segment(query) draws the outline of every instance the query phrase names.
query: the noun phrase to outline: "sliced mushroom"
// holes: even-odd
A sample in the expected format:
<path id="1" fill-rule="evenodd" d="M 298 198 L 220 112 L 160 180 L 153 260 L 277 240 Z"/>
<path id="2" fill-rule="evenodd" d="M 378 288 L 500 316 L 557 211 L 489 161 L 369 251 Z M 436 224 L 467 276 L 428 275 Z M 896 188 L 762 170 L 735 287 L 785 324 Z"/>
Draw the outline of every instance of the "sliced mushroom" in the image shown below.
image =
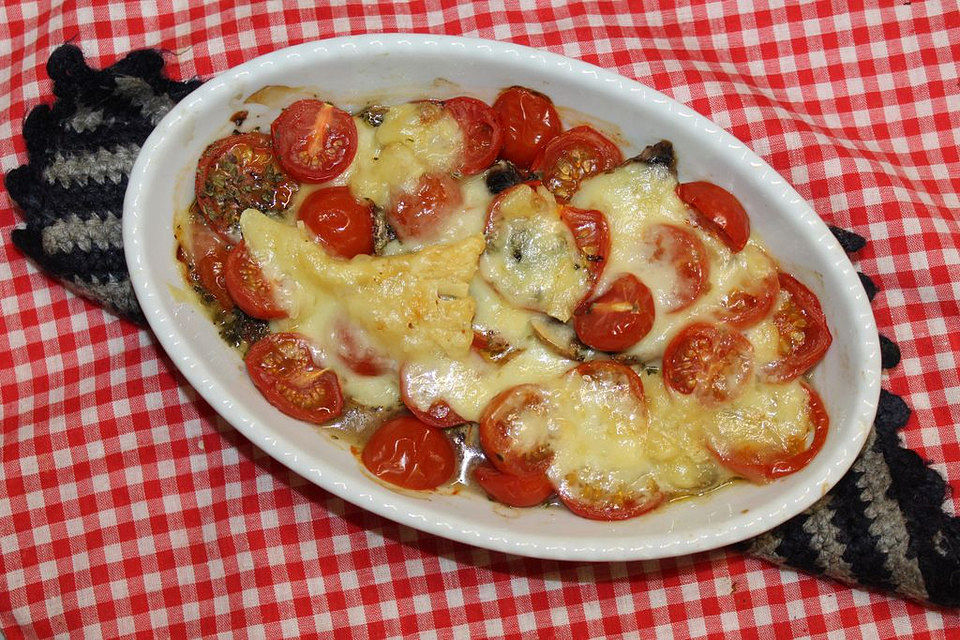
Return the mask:
<path id="1" fill-rule="evenodd" d="M 474 333 L 473 347 L 484 359 L 497 364 L 504 364 L 523 351 L 523 350 L 511 344 L 499 333 L 495 331 L 475 328 Z"/>
<path id="2" fill-rule="evenodd" d="M 374 244 L 374 255 L 382 255 L 384 247 L 390 242 L 397 238 L 396 233 L 386 220 L 386 214 L 384 209 L 380 207 L 374 206 L 373 210 L 374 232 L 373 230 Z"/>
<path id="3" fill-rule="evenodd" d="M 531 319 L 530 324 L 534 333 L 540 341 L 560 355 L 572 360 L 579 361 L 598 359 L 610 359 L 629 366 L 645 366 L 645 362 L 636 356 L 622 353 L 607 353 L 592 349 L 579 340 L 572 326 L 550 317 L 541 315 Z"/>
<path id="4" fill-rule="evenodd" d="M 676 168 L 676 159 L 673 147 L 671 142 L 666 140 L 662 140 L 652 145 L 647 145 L 633 160 L 642 162 L 652 165 L 662 165 L 675 172 Z"/>
<path id="5" fill-rule="evenodd" d="M 596 353 L 579 340 L 572 326 L 547 316 L 542 315 L 531 318 L 530 323 L 534 333 L 540 341 L 560 355 L 569 359 L 579 361 L 585 360 Z"/>

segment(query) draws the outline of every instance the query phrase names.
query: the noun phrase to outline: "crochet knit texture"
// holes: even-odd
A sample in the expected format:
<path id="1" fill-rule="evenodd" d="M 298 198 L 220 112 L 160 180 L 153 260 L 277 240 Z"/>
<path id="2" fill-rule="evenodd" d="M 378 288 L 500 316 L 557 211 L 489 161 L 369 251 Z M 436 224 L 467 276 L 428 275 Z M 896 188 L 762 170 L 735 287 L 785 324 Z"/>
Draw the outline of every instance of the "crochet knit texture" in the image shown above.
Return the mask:
<path id="1" fill-rule="evenodd" d="M 78 48 L 65 44 L 52 54 L 46 68 L 54 83 L 55 104 L 38 106 L 27 116 L 23 129 L 30 162 L 6 175 L 6 188 L 20 208 L 25 224 L 13 231 L 12 241 L 41 268 L 81 295 L 130 320 L 143 324 L 144 320 L 130 284 L 122 248 L 121 217 L 128 174 L 145 138 L 172 106 L 199 85 L 200 81 L 175 82 L 164 77 L 162 56 L 154 50 L 135 51 L 104 71 L 89 69 Z M 804 512 L 773 530 L 737 546 L 746 552 L 778 564 L 856 585 L 886 590 L 915 600 L 951 607 L 960 606 L 960 520 L 942 511 L 947 483 L 914 452 L 900 446 L 897 431 L 905 425 L 911 412 L 902 398 L 882 390 L 875 427 L 854 466 L 825 497 Z M 845 250 L 852 254 L 864 247 L 865 239 L 853 232 L 831 228 Z M 882 366 L 894 368 L 901 358 L 898 346 L 881 335 Z M 871 301 L 878 288 L 867 275 L 859 274 Z"/>

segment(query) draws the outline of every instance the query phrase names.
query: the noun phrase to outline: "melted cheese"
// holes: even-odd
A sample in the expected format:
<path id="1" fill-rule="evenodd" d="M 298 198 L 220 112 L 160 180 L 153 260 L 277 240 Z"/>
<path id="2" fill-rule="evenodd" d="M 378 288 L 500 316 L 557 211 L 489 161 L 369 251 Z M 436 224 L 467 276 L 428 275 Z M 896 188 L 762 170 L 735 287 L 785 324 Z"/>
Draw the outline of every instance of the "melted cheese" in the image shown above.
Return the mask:
<path id="1" fill-rule="evenodd" d="M 544 312 L 562 321 L 570 320 L 576 306 L 588 290 L 589 282 L 585 264 L 569 229 L 560 218 L 558 206 L 552 195 L 543 186 L 535 190 L 524 184 L 509 191 L 499 205 L 494 228 L 487 233 L 487 247 L 480 261 L 480 274 L 511 303 L 517 306 Z"/>
<path id="2" fill-rule="evenodd" d="M 475 306 L 469 287 L 483 243 L 482 236 L 472 236 L 455 244 L 430 247 L 416 253 L 391 257 L 358 256 L 349 262 L 332 258 L 308 238 L 300 228 L 278 222 L 249 209 L 241 217 L 241 225 L 248 248 L 269 279 L 279 284 L 279 299 L 289 317 L 274 324 L 277 330 L 298 331 L 314 339 L 322 353 L 324 363 L 332 367 L 338 343 L 333 327 L 339 311 L 363 329 L 382 350 L 398 361 L 426 354 L 441 353 L 454 358 L 466 354 L 472 339 L 471 323 Z M 348 393 L 357 392 L 356 400 L 364 404 L 386 405 L 397 399 L 395 373 L 388 384 L 379 377 L 357 376 L 345 367 L 336 367 Z"/>
<path id="3" fill-rule="evenodd" d="M 714 236 L 693 225 L 688 208 L 675 194 L 676 179 L 666 167 L 638 162 L 630 162 L 620 167 L 587 180 L 572 200 L 572 206 L 600 210 L 606 216 L 611 236 L 611 252 L 604 274 L 596 290 L 601 294 L 621 273 L 632 273 L 649 287 L 655 298 L 655 320 L 650 332 L 626 353 L 652 363 L 659 359 L 670 340 L 681 328 L 694 321 L 714 321 L 723 297 L 740 287 L 776 272 L 776 264 L 755 238 L 751 239 L 742 251 L 734 254 Z M 673 224 L 692 232 L 702 241 L 708 258 L 709 274 L 705 292 L 687 308 L 671 313 L 671 292 L 677 284 L 674 270 L 657 263 L 651 264 L 649 249 L 643 241 L 644 231 L 652 225 L 661 223 Z"/>
<path id="4" fill-rule="evenodd" d="M 393 195 L 399 192 L 414 192 L 421 176 L 426 173 L 448 173 L 456 169 L 462 155 L 463 134 L 455 119 L 444 108 L 432 103 L 423 102 L 402 104 L 389 108 L 380 127 L 372 127 L 359 117 L 354 118 L 358 133 L 358 150 L 348 170 L 336 182 L 349 185 L 352 192 L 358 199 L 369 199 L 380 207 L 387 208 Z"/>

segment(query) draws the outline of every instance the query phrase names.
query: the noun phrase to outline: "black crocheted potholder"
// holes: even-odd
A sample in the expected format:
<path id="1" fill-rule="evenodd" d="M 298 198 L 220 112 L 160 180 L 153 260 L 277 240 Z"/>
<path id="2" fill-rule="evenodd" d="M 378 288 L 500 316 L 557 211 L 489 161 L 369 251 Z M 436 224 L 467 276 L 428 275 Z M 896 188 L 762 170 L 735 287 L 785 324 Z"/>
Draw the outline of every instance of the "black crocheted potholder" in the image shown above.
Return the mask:
<path id="1" fill-rule="evenodd" d="M 102 72 L 88 68 L 78 48 L 66 44 L 53 52 L 46 68 L 54 83 L 55 105 L 34 107 L 23 127 L 30 162 L 6 175 L 6 187 L 22 211 L 26 225 L 13 231 L 12 241 L 40 266 L 82 295 L 130 319 L 144 322 L 130 285 L 123 254 L 120 221 L 128 174 L 141 144 L 163 115 L 201 82 L 173 82 L 162 74 L 163 60 L 157 51 L 137 51 Z M 960 606 L 960 520 L 943 512 L 946 482 L 915 453 L 900 446 L 897 431 L 906 424 L 911 411 L 900 397 L 883 390 L 874 429 L 861 455 L 835 488 L 811 508 L 782 525 L 737 547 L 766 560 L 855 585 L 877 588 L 923 602 L 952 607 Z M 862 236 L 835 227 L 831 228 L 846 251 L 856 252 L 866 244 Z M 899 348 L 881 335 L 884 368 L 891 368 L 899 362 Z M 878 290 L 867 275 L 859 274 L 871 300 Z"/>

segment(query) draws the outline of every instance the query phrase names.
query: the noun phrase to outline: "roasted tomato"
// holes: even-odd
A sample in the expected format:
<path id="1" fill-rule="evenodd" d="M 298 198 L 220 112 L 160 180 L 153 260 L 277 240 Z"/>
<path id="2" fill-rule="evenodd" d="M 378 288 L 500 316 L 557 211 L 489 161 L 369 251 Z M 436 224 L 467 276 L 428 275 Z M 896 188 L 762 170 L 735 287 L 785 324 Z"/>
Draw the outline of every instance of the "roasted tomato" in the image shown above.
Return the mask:
<path id="1" fill-rule="evenodd" d="M 503 145 L 500 155 L 504 159 L 523 169 L 528 169 L 543 146 L 559 135 L 561 128 L 560 117 L 551 100 L 543 94 L 520 86 L 514 86 L 501 91 L 493 106 L 503 131 Z"/>
<path id="2" fill-rule="evenodd" d="M 698 237 L 690 231 L 679 226 L 668 224 L 652 224 L 645 229 L 642 236 L 642 250 L 651 268 L 664 272 L 671 285 L 669 289 L 658 291 L 659 300 L 668 313 L 676 312 L 687 308 L 705 292 L 709 285 L 709 263 L 705 247 Z"/>
<path id="3" fill-rule="evenodd" d="M 634 518 L 655 508 L 663 502 L 665 497 L 656 482 L 649 478 L 640 486 L 625 485 L 609 486 L 599 486 L 574 474 L 568 474 L 556 488 L 558 495 L 565 506 L 578 516 L 593 520 L 614 521 Z"/>
<path id="4" fill-rule="evenodd" d="M 406 489 L 419 490 L 433 489 L 449 481 L 455 470 L 456 456 L 452 445 L 443 433 L 410 416 L 401 416 L 385 423 L 371 436 L 364 447 L 361 457 L 364 466 L 373 474 L 384 481 Z"/>
<path id="5" fill-rule="evenodd" d="M 372 205 L 357 200 L 346 186 L 336 186 L 317 190 L 309 195 L 300 206 L 297 215 L 312 232 L 319 243 L 332 255 L 348 259 L 360 254 L 372 254 L 374 249 L 374 223 Z"/>
<path id="6" fill-rule="evenodd" d="M 750 235 L 750 222 L 745 210 L 737 198 L 724 189 L 712 183 L 702 181 L 680 184 L 676 188 L 676 192 L 680 199 L 697 212 L 700 223 L 713 232 L 734 252 L 739 252 L 746 245 Z"/>
<path id="7" fill-rule="evenodd" d="M 790 275 L 781 272 L 777 275 L 781 291 L 787 295 L 775 312 L 773 319 L 780 337 L 780 358 L 761 367 L 761 375 L 769 382 L 786 382 L 794 379 L 805 373 L 821 360 L 832 342 L 832 338 L 819 302 L 815 294 Z"/>
<path id="8" fill-rule="evenodd" d="M 720 308 L 715 315 L 717 319 L 739 329 L 745 329 L 755 325 L 768 316 L 776 302 L 780 287 L 778 278 L 776 274 L 772 274 L 767 277 L 754 279 L 744 284 L 743 288 L 737 288 L 726 294 L 720 299 Z"/>
<path id="9" fill-rule="evenodd" d="M 254 208 L 266 213 L 280 213 L 288 207 L 300 186 L 283 171 L 274 156 L 269 136 L 255 132 L 229 136 L 213 143 L 202 153 L 195 179 L 195 193 L 198 204 L 210 227 L 225 237 L 234 239 L 238 237 L 237 227 L 240 215 L 245 209 Z"/>
<path id="10" fill-rule="evenodd" d="M 567 225 L 573 235 L 576 244 L 585 261 L 586 270 L 590 275 L 590 285 L 581 302 L 581 306 L 592 296 L 593 292 L 603 273 L 610 251 L 610 231 L 605 217 L 600 211 L 579 209 L 569 206 L 563 206 L 560 211 L 561 220 Z"/>
<path id="11" fill-rule="evenodd" d="M 343 400 L 339 381 L 336 374 L 314 360 L 312 345 L 304 336 L 294 333 L 274 333 L 266 336 L 251 346 L 246 355 L 245 362 L 251 380 L 269 402 L 281 411 L 295 418 L 317 424 L 322 424 L 340 415 L 343 405 Z"/>
<path id="12" fill-rule="evenodd" d="M 554 490 L 548 479 L 541 473 L 526 475 L 517 475 L 505 473 L 488 464 L 482 464 L 473 469 L 472 476 L 477 483 L 491 498 L 505 505 L 516 507 L 531 507 L 541 504 L 553 494 Z"/>
<path id="13" fill-rule="evenodd" d="M 221 235 L 210 229 L 206 222 L 200 219 L 199 214 L 190 220 L 189 235 L 181 245 L 184 250 L 183 260 L 190 266 L 199 283 L 218 303 L 225 310 L 233 309 L 234 304 L 226 287 L 224 271 L 230 245 Z"/>
<path id="14" fill-rule="evenodd" d="M 410 396 L 411 384 L 415 385 L 417 381 L 411 379 L 409 366 L 402 366 L 400 372 L 400 382 L 401 398 L 405 406 L 419 419 L 429 425 L 439 428 L 448 428 L 462 424 L 466 421 L 450 407 L 448 403 L 441 399 L 437 399 L 432 402 L 427 410 L 420 410 Z"/>
<path id="15" fill-rule="evenodd" d="M 642 339 L 652 328 L 655 316 L 653 297 L 649 289 L 632 274 L 624 274 L 617 278 L 605 292 L 585 305 L 573 318 L 573 325 L 579 339 L 590 347 L 603 351 L 614 352 L 624 351 Z"/>
<path id="16" fill-rule="evenodd" d="M 225 267 L 225 282 L 227 291 L 240 309 L 252 317 L 267 320 L 285 317 L 286 312 L 277 300 L 274 286 L 264 275 L 260 267 L 249 254 L 244 243 L 240 243 L 233 248 L 228 255 Z"/>
<path id="17" fill-rule="evenodd" d="M 346 319 L 341 317 L 333 324 L 337 343 L 337 356 L 354 372 L 363 376 L 380 376 L 389 370 L 392 364 L 390 359 L 382 353 L 352 324 Z"/>
<path id="18" fill-rule="evenodd" d="M 414 193 L 403 193 L 398 196 L 387 213 L 387 219 L 401 240 L 424 239 L 432 236 L 439 232 L 444 223 L 462 202 L 462 198 L 459 184 L 451 177 L 441 174 L 423 174 Z"/>
<path id="19" fill-rule="evenodd" d="M 794 473 L 806 466 L 822 448 L 827 436 L 829 425 L 829 418 L 820 396 L 807 383 L 801 383 L 808 396 L 809 421 L 812 428 L 812 438 L 809 444 L 804 440 L 795 440 L 785 443 L 780 449 L 759 448 L 748 444 L 737 447 L 722 447 L 708 441 L 708 447 L 721 464 L 737 474 L 755 482 L 764 482 Z"/>
<path id="20" fill-rule="evenodd" d="M 459 171 L 466 176 L 481 172 L 493 164 L 500 152 L 502 144 L 501 126 L 493 109 L 485 103 L 477 99 L 468 97 L 457 97 L 444 102 L 444 107 L 457 121 L 463 133 L 464 141 L 463 155 Z"/>
<path id="21" fill-rule="evenodd" d="M 554 138 L 542 148 L 532 166 L 533 170 L 541 174 L 543 184 L 554 193 L 558 201 L 567 202 L 579 188 L 581 182 L 588 177 L 615 167 L 623 162 L 623 156 L 618 146 L 590 126 L 584 125 L 569 130 Z"/>
<path id="22" fill-rule="evenodd" d="M 485 409 L 480 420 L 480 443 L 490 462 L 502 472 L 517 475 L 543 474 L 551 461 L 554 452 L 543 442 L 523 443 L 522 434 L 516 433 L 525 413 L 532 412 L 537 413 L 543 411 L 546 398 L 544 390 L 538 386 L 530 384 L 523 384 L 503 391 L 492 399 Z"/>
<path id="23" fill-rule="evenodd" d="M 271 132 L 273 147 L 280 162 L 288 173 L 302 182 L 318 183 L 332 179 L 345 171 L 355 157 L 358 142 L 356 126 L 350 114 L 328 103 L 315 100 L 300 100 L 287 107 L 272 123 Z"/>
<path id="24" fill-rule="evenodd" d="M 733 400 L 740 395 L 752 375 L 754 363 L 752 345 L 739 331 L 726 325 L 698 322 L 687 326 L 678 333 L 666 347 L 663 358 L 663 377 L 668 387 L 681 394 L 694 394 L 700 401 L 709 406 Z"/>

